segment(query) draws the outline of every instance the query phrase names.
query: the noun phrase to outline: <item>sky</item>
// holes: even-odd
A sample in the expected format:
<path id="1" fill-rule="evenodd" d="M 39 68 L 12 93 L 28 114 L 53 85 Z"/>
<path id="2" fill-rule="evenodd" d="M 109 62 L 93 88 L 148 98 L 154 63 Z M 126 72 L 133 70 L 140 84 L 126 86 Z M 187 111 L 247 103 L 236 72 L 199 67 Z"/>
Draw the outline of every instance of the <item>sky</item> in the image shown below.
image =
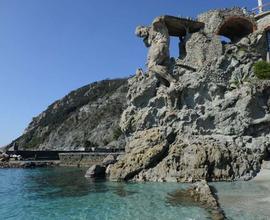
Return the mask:
<path id="1" fill-rule="evenodd" d="M 23 133 L 24 130 L 33 118 L 46 109 L 48 105 L 72 91 L 80 87 L 95 81 L 110 78 L 116 78 L 128 76 L 134 74 L 136 69 L 145 66 L 147 50 L 140 39 L 133 34 L 136 26 L 150 24 L 154 17 L 167 14 L 178 16 L 189 16 L 194 17 L 200 13 L 211 9 L 237 6 L 251 8 L 256 7 L 257 0 L 117 0 L 0 0 L 0 146 L 4 146 Z M 172 53 L 176 53 L 176 49 L 172 49 Z"/>

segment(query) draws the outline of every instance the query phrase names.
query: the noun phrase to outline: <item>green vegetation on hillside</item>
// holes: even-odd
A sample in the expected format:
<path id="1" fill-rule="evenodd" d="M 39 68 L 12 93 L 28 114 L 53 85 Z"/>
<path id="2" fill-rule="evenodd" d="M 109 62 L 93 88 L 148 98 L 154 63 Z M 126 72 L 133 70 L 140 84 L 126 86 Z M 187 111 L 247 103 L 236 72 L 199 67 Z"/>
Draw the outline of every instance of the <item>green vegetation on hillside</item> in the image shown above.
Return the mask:
<path id="1" fill-rule="evenodd" d="M 254 71 L 256 76 L 260 79 L 270 79 L 270 64 L 268 62 L 264 61 L 258 61 L 258 62 L 254 64 Z"/>

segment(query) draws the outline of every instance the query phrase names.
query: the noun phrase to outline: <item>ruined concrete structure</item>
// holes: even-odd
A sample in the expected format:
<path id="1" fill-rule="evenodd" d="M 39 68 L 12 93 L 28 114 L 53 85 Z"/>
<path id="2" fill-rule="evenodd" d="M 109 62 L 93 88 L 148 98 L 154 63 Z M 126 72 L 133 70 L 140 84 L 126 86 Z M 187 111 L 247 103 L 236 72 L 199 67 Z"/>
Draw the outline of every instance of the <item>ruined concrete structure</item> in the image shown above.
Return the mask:
<path id="1" fill-rule="evenodd" d="M 148 61 L 148 69 L 145 74 L 139 69 L 135 76 L 129 80 L 129 89 L 127 99 L 127 107 L 122 115 L 120 126 L 126 138 L 126 155 L 110 168 L 110 176 L 111 180 L 166 181 L 189 182 L 203 179 L 210 180 L 223 180 L 250 179 L 258 173 L 263 159 L 270 156 L 270 80 L 259 80 L 254 74 L 253 67 L 256 62 L 262 59 L 267 59 L 268 45 L 267 33 L 270 22 L 268 14 L 255 16 L 240 8 L 231 9 L 212 10 L 202 14 L 196 19 L 167 16 L 158 17 L 149 27 L 139 27 L 136 32 L 138 36 L 143 38 L 149 48 Z M 168 53 L 169 36 L 179 37 L 181 55 L 177 58 L 171 58 Z M 158 21 L 158 28 L 154 27 Z M 149 38 L 154 41 L 149 43 Z M 156 43 L 160 39 L 162 43 Z"/>
<path id="2" fill-rule="evenodd" d="M 136 35 L 144 39 L 144 43 L 149 49 L 147 64 L 149 74 L 154 73 L 166 80 L 168 85 L 175 80 L 172 76 L 170 68 L 170 54 L 169 50 L 170 44 L 170 36 L 177 37 L 179 38 L 179 56 L 177 61 L 179 65 L 189 67 L 192 69 L 196 69 L 201 67 L 211 60 L 217 56 L 212 54 L 212 52 L 221 56 L 227 48 L 226 43 L 236 44 L 246 37 L 250 34 L 260 30 L 261 35 L 259 40 L 264 41 L 258 49 L 262 59 L 267 60 L 269 59 L 270 37 L 270 12 L 265 12 L 256 16 L 246 11 L 246 9 L 236 8 L 231 9 L 213 10 L 199 15 L 197 19 L 176 17 L 167 15 L 158 17 L 153 21 L 152 25 L 148 27 L 142 26 L 137 27 L 136 31 Z M 204 42 L 211 38 L 212 44 L 207 49 L 202 47 L 203 42 L 197 41 L 195 45 L 190 45 L 188 42 L 190 38 L 198 36 L 202 32 L 205 37 Z M 197 53 L 199 53 L 199 58 L 196 58 L 193 53 L 195 48 Z M 230 40 L 230 42 L 222 41 L 222 37 Z"/>

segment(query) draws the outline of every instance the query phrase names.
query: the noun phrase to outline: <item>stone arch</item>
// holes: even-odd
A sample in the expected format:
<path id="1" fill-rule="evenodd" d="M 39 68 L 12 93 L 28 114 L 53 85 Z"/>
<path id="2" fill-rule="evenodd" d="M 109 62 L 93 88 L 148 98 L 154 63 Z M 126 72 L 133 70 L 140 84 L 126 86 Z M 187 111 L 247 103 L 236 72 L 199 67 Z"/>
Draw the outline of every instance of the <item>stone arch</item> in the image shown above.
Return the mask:
<path id="1" fill-rule="evenodd" d="M 234 17 L 230 17 L 223 22 L 218 29 L 217 33 L 215 34 L 222 36 L 224 36 L 228 38 L 233 42 L 235 42 L 248 35 L 256 30 L 256 23 L 251 20 L 247 18 L 239 16 L 232 16 Z"/>

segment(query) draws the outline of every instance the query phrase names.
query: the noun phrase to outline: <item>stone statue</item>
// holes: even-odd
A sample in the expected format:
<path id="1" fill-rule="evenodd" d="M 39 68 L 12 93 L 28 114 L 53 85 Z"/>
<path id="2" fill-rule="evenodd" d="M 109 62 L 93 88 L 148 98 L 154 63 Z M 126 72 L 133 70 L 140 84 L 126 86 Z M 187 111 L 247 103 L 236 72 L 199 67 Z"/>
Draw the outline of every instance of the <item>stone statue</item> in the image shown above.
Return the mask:
<path id="1" fill-rule="evenodd" d="M 150 27 L 141 26 L 137 27 L 135 32 L 138 37 L 142 38 L 145 44 L 149 49 L 147 60 L 147 65 L 149 74 L 155 74 L 159 77 L 164 79 L 170 83 L 176 80 L 171 76 L 169 72 L 170 54 L 169 52 L 170 40 L 169 32 L 163 17 L 159 17 L 155 19 Z"/>

